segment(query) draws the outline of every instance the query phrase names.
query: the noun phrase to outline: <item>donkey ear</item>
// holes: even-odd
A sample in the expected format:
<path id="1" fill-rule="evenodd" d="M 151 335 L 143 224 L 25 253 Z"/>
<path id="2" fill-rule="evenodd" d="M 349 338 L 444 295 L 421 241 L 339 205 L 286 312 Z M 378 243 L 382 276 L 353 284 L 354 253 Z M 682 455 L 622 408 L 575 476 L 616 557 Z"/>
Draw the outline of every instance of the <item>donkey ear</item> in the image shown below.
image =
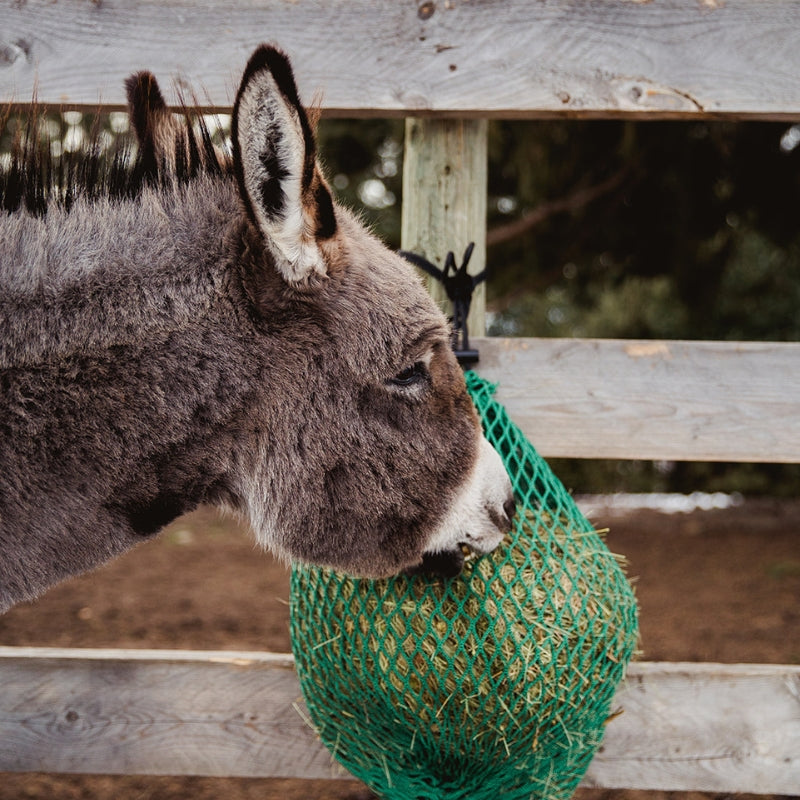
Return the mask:
<path id="1" fill-rule="evenodd" d="M 151 72 L 139 72 L 128 78 L 125 83 L 130 116 L 136 135 L 139 146 L 139 157 L 146 172 L 155 176 L 162 163 L 166 163 L 171 157 L 174 162 L 175 140 L 178 128 L 165 102 L 155 77 Z"/>
<path id="2" fill-rule="evenodd" d="M 154 75 L 149 72 L 139 72 L 128 78 L 125 83 L 130 119 L 133 125 L 139 146 L 139 156 L 147 172 L 156 174 L 158 159 L 156 141 L 159 119 L 166 113 L 166 105 Z"/>
<path id="3" fill-rule="evenodd" d="M 153 137 L 156 124 L 156 118 L 166 113 L 167 108 L 155 76 L 151 72 L 143 71 L 130 76 L 125 82 L 126 92 L 129 107 L 130 115 L 138 140 L 144 142 Z"/>
<path id="4" fill-rule="evenodd" d="M 277 268 L 289 283 L 306 283 L 313 277 L 327 275 L 326 262 L 319 246 L 320 240 L 331 237 L 337 231 L 331 198 L 316 166 L 316 147 L 306 112 L 300 103 L 290 63 L 285 54 L 272 47 L 262 46 L 252 56 L 245 70 L 234 107 L 232 126 L 233 158 L 241 195 L 249 216 L 275 257 Z"/>

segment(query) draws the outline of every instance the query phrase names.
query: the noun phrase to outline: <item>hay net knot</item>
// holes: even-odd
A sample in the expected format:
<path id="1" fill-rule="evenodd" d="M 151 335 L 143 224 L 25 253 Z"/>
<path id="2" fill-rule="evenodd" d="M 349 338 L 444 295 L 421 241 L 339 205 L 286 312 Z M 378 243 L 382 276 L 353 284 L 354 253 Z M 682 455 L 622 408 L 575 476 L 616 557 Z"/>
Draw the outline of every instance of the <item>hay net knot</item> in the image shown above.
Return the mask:
<path id="1" fill-rule="evenodd" d="M 518 509 L 513 531 L 493 554 L 468 558 L 461 576 L 448 580 L 401 576 L 380 580 L 355 579 L 328 569 L 294 566 L 291 585 L 291 633 L 298 674 L 310 715 L 320 736 L 337 760 L 381 797 L 402 800 L 525 798 L 567 798 L 572 794 L 600 744 L 616 689 L 636 648 L 637 604 L 620 562 L 576 506 L 572 498 L 494 396 L 494 387 L 473 372 L 466 372 L 467 387 L 482 421 L 486 437 L 501 455 L 514 486 Z"/>

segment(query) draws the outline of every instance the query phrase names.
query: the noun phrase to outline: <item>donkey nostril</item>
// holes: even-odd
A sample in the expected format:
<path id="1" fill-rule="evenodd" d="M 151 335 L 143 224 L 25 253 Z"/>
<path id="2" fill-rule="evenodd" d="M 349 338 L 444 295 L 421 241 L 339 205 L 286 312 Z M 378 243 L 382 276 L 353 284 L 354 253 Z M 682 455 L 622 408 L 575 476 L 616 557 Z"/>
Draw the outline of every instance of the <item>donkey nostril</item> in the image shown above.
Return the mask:
<path id="1" fill-rule="evenodd" d="M 514 498 L 510 497 L 503 505 L 503 509 L 508 519 L 509 525 L 512 523 L 516 513 L 516 504 Z"/>
<path id="2" fill-rule="evenodd" d="M 516 511 L 516 505 L 512 496 L 503 503 L 502 512 L 498 506 L 494 506 L 487 507 L 488 515 L 492 522 L 499 531 L 504 534 L 508 532 L 511 528 Z"/>

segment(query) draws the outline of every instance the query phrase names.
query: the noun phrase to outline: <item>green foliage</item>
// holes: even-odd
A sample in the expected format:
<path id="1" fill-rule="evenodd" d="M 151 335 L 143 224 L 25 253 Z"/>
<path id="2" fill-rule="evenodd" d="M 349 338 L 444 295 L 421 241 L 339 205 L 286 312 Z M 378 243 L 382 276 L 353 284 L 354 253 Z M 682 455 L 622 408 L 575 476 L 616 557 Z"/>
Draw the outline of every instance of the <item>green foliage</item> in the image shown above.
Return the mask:
<path id="1" fill-rule="evenodd" d="M 797 496 L 797 487 L 800 483 L 800 465 L 727 462 L 664 462 L 601 459 L 591 460 L 551 458 L 548 463 L 570 491 L 581 494 L 625 492 L 668 492 L 691 493 L 696 491 L 717 492 L 738 492 L 746 496 L 767 496 L 793 498 Z"/>
<path id="2" fill-rule="evenodd" d="M 326 173 L 340 202 L 357 211 L 378 235 L 396 249 L 400 247 L 400 200 L 402 188 L 402 161 L 404 121 L 380 119 L 356 120 L 321 120 L 318 130 L 319 148 L 324 157 Z"/>
<path id="3" fill-rule="evenodd" d="M 612 187 L 589 203 L 577 201 L 565 211 L 548 215 L 526 233 L 490 248 L 490 302 L 497 312 L 494 329 L 535 335 L 664 338 L 798 340 L 798 293 L 800 289 L 800 242 L 793 212 L 800 200 L 800 153 L 786 145 L 785 123 L 659 123 L 562 121 L 541 123 L 494 123 L 492 160 L 505 159 L 492 170 L 490 229 L 535 208 L 611 181 Z"/>
<path id="4" fill-rule="evenodd" d="M 685 329 L 687 312 L 676 293 L 674 285 L 667 276 L 648 277 L 632 275 L 622 277 L 618 284 L 596 283 L 586 288 L 588 307 L 584 310 L 575 301 L 567 287 L 559 284 L 548 287 L 543 294 L 527 293 L 511 305 L 506 312 L 495 318 L 489 333 L 525 336 L 574 336 L 608 338 L 679 338 Z"/>
<path id="5" fill-rule="evenodd" d="M 749 340 L 800 341 L 800 240 L 781 245 L 761 231 L 752 228 L 734 233 L 732 253 L 721 276 L 719 299 L 714 309 L 716 329 L 725 332 L 725 338 L 732 340 Z"/>

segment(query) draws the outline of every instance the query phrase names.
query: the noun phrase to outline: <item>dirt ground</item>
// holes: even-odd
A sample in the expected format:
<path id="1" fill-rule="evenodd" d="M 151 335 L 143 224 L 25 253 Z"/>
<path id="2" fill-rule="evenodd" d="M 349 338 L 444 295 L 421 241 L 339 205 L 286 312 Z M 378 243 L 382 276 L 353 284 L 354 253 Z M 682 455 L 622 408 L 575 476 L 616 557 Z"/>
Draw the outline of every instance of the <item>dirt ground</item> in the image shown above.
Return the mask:
<path id="1" fill-rule="evenodd" d="M 608 525 L 610 549 L 628 556 L 640 604 L 644 659 L 651 660 L 783 663 L 800 664 L 800 501 L 753 500 L 731 509 L 668 515 L 650 511 L 594 517 L 598 526 Z M 258 650 L 288 651 L 288 571 L 255 548 L 249 535 L 205 509 L 177 521 L 161 536 L 99 571 L 56 587 L 37 602 L 17 607 L 0 618 L 0 645 Z M 0 776 L 0 799 L 169 800 L 365 800 L 372 796 L 359 782 L 123 776 L 70 776 L 35 774 L 4 774 Z M 577 800 L 700 800 L 710 795 L 652 792 L 579 790 Z"/>

